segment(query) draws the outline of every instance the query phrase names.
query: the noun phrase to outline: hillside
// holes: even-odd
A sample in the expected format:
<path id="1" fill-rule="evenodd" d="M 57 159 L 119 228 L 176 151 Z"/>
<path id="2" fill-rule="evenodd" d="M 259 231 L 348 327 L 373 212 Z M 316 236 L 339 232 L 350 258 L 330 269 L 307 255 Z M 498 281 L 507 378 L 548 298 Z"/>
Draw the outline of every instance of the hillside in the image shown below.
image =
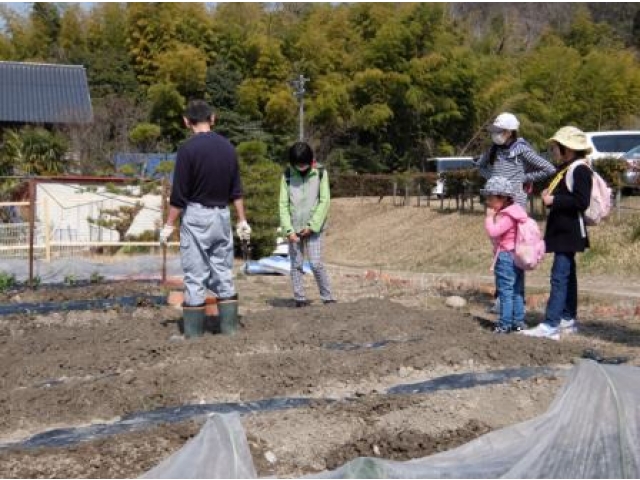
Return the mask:
<path id="1" fill-rule="evenodd" d="M 489 268 L 492 261 L 491 248 L 483 227 L 484 214 L 481 206 L 476 204 L 474 213 L 466 213 L 439 211 L 439 202 L 432 202 L 430 207 L 394 207 L 390 198 L 386 198 L 379 204 L 377 199 L 351 199 L 341 198 L 333 200 L 325 248 L 325 256 L 328 262 L 343 265 L 435 273 L 462 273 L 490 275 Z M 590 229 L 592 248 L 589 252 L 579 256 L 579 273 L 602 277 L 640 280 L 640 240 L 632 241 L 632 232 L 640 230 L 640 197 L 625 197 L 623 206 L 637 210 L 626 210 L 620 221 L 613 214 L 606 224 Z M 531 274 L 542 278 L 548 275 L 552 255 L 548 255 L 541 269 Z"/>

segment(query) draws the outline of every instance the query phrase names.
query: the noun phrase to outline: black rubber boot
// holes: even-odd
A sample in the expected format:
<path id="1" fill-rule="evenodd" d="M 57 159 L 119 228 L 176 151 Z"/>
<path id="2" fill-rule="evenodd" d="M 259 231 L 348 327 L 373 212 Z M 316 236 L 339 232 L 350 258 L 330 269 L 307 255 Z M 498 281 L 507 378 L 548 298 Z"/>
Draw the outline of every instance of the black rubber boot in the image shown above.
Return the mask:
<path id="1" fill-rule="evenodd" d="M 219 316 L 220 332 L 224 335 L 232 335 L 236 333 L 239 327 L 238 310 L 238 299 L 237 295 L 233 297 L 225 299 L 219 299 L 217 304 L 218 308 Z"/>
<path id="2" fill-rule="evenodd" d="M 185 338 L 191 338 L 203 336 L 204 331 L 205 309 L 205 305 L 199 306 L 187 306 L 183 305 L 183 331 Z"/>

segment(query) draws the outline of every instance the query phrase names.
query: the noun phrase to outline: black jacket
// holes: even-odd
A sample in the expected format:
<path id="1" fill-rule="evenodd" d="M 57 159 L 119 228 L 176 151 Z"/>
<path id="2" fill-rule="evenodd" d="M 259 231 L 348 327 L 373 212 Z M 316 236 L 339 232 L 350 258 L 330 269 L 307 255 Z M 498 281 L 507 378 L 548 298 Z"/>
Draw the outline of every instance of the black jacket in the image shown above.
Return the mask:
<path id="1" fill-rule="evenodd" d="M 585 165 L 578 165 L 573 172 L 574 185 L 572 193 L 568 190 L 565 179 L 567 171 L 565 167 L 569 164 L 559 166 L 558 171 L 565 169 L 562 179 L 552 193 L 554 199 L 549 211 L 544 238 L 547 252 L 560 252 L 564 253 L 581 252 L 589 247 L 589 240 L 585 223 L 582 214 L 589 207 L 592 185 L 592 171 Z"/>
<path id="2" fill-rule="evenodd" d="M 225 207 L 234 200 L 243 197 L 243 192 L 236 152 L 231 143 L 225 138 L 214 132 L 196 133 L 178 148 L 170 204 L 172 206 L 183 209 L 191 202 L 198 203 L 206 207 Z"/>

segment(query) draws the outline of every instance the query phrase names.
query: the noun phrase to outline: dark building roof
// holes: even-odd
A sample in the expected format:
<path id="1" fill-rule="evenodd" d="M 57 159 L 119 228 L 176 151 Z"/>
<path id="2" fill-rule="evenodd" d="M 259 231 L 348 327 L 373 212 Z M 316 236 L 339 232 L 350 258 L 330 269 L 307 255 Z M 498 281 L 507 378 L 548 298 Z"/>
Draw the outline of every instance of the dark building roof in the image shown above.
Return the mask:
<path id="1" fill-rule="evenodd" d="M 19 123 L 87 123 L 92 121 L 92 110 L 85 69 L 81 66 L 12 62 L 0 61 L 0 122 Z"/>

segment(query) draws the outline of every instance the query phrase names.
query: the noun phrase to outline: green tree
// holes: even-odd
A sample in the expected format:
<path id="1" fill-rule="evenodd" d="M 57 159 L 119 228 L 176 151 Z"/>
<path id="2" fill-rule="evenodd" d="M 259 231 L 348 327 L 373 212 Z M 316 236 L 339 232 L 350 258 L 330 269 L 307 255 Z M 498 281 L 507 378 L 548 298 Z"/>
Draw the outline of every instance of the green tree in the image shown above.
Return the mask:
<path id="1" fill-rule="evenodd" d="M 185 98 L 202 98 L 204 94 L 207 68 L 207 61 L 206 54 L 191 45 L 179 44 L 172 49 L 159 54 L 157 58 L 158 72 L 158 77 L 161 81 L 175 85 L 178 92 Z"/>
<path id="2" fill-rule="evenodd" d="M 631 39 L 632 37 L 631 44 L 636 48 L 640 48 L 640 8 L 633 17 L 633 20 L 631 32 Z"/>
<path id="3" fill-rule="evenodd" d="M 233 110 L 220 109 L 216 110 L 214 127 L 216 131 L 230 140 L 235 146 L 246 141 L 259 140 L 267 142 L 266 137 L 268 136 L 262 129 L 260 122 L 251 121 L 248 117 Z"/>
<path id="4" fill-rule="evenodd" d="M 207 69 L 206 76 L 206 92 L 207 98 L 216 110 L 221 109 L 231 110 L 235 108 L 238 102 L 237 95 L 237 89 L 242 80 L 242 76 L 238 71 L 231 69 L 229 63 L 223 59 L 218 59 L 212 66 Z"/>
<path id="5" fill-rule="evenodd" d="M 250 76 L 256 57 L 249 45 L 249 38 L 261 32 L 260 21 L 264 13 L 259 3 L 231 3 L 227 2 L 218 4 L 214 14 L 212 30 L 214 50 L 217 54 L 217 58 L 224 58 L 228 63 L 230 69 L 240 72 L 243 76 Z"/>
<path id="6" fill-rule="evenodd" d="M 387 20 L 394 17 L 394 12 L 395 6 L 391 4 L 379 3 L 357 3 L 350 7 L 349 12 L 351 26 L 365 42 L 371 41 L 375 37 L 377 33 Z"/>
<path id="7" fill-rule="evenodd" d="M 261 142 L 247 142 L 239 144 L 237 148 L 244 191 L 246 212 L 248 220 L 252 226 L 252 237 L 253 255 L 259 257 L 269 255 L 275 247 L 276 231 L 279 224 L 278 210 L 279 190 L 282 168 L 267 158 L 267 145 Z"/>
<path id="8" fill-rule="evenodd" d="M 127 24 L 127 8 L 125 4 L 111 3 L 97 3 L 89 10 L 87 24 L 87 44 L 89 52 L 86 62 L 88 81 L 93 97 L 104 98 L 112 94 L 125 95 L 135 97 L 138 93 L 138 83 L 134 69 L 130 59 L 128 46 L 127 31 L 123 26 Z"/>
<path id="9" fill-rule="evenodd" d="M 105 228 L 117 231 L 122 241 L 126 238 L 126 233 L 131 226 L 135 218 L 142 209 L 143 205 L 137 201 L 134 205 L 122 206 L 116 209 L 100 209 L 100 217 L 96 219 L 92 218 L 88 218 L 89 223 Z"/>
<path id="10" fill-rule="evenodd" d="M 179 3 L 127 3 L 127 34 L 129 53 L 139 82 L 145 85 L 150 85 L 155 82 L 158 69 L 157 61 L 159 54 L 171 48 L 177 36 L 178 25 L 181 19 L 179 12 Z"/>
<path id="11" fill-rule="evenodd" d="M 522 89 L 529 94 L 516 107 L 518 112 L 523 112 L 520 117 L 529 140 L 540 145 L 558 128 L 564 125 L 573 123 L 577 121 L 573 116 L 575 111 L 576 93 L 575 82 L 583 61 L 578 51 L 555 41 L 539 47 L 522 62 Z"/>
<path id="12" fill-rule="evenodd" d="M 294 130 L 297 123 L 297 105 L 293 96 L 289 90 L 280 90 L 270 96 L 265 108 L 265 124 L 272 132 L 280 134 L 285 134 Z"/>
<path id="13" fill-rule="evenodd" d="M 27 127 L 19 132 L 14 130 L 9 130 L 5 132 L 3 139 L 2 154 L 7 162 L 12 163 L 15 174 L 41 176 L 55 176 L 63 173 L 67 164 L 65 157 L 68 147 L 66 139 L 60 135 L 38 127 Z"/>
<path id="14" fill-rule="evenodd" d="M 38 38 L 47 34 L 39 31 L 34 27 L 33 16 L 24 17 L 6 4 L 0 4 L 0 15 L 4 25 L 4 32 L 11 43 L 11 49 L 14 60 L 34 60 L 43 61 L 48 58 L 48 43 L 44 46 L 40 44 Z"/>
<path id="15" fill-rule="evenodd" d="M 151 104 L 150 119 L 152 123 L 160 126 L 162 132 L 162 136 L 168 140 L 174 147 L 185 138 L 185 131 L 182 118 L 186 103 L 185 99 L 177 90 L 173 84 L 160 83 L 150 87 L 148 91 L 148 97 Z"/>
<path id="16" fill-rule="evenodd" d="M 272 87 L 286 81 L 290 74 L 289 67 L 285 58 L 281 52 L 279 44 L 272 42 L 265 42 L 260 44 L 260 53 L 256 63 L 254 72 L 255 76 L 265 79 Z"/>
<path id="17" fill-rule="evenodd" d="M 175 162 L 173 161 L 166 160 L 159 163 L 155 170 L 156 174 L 160 175 L 160 176 L 168 178 L 169 176 L 173 171 L 175 167 Z"/>
<path id="18" fill-rule="evenodd" d="M 589 130 L 613 129 L 624 128 L 623 121 L 631 116 L 637 116 L 637 106 L 640 101 L 640 69 L 634 54 L 623 51 L 593 51 L 585 57 L 580 70 L 575 79 L 575 108 L 572 113 L 582 127 Z"/>
<path id="19" fill-rule="evenodd" d="M 131 130 L 129 137 L 132 142 L 141 152 L 146 153 L 153 151 L 157 146 L 158 140 L 160 139 L 162 131 L 160 126 L 149 123 L 140 123 Z"/>
<path id="20" fill-rule="evenodd" d="M 600 48 L 611 49 L 623 48 L 622 42 L 609 25 L 605 23 L 597 23 L 593 22 L 589 10 L 584 6 L 580 6 L 577 11 L 574 17 L 569 31 L 566 36 L 565 40 L 567 45 L 576 49 L 584 56 L 588 54 L 594 49 Z"/>
<path id="21" fill-rule="evenodd" d="M 236 149 L 237 154 L 240 162 L 246 164 L 248 168 L 260 162 L 268 159 L 267 157 L 268 147 L 264 142 L 258 141 L 247 141 L 239 144 Z"/>
<path id="22" fill-rule="evenodd" d="M 215 37 L 213 31 L 213 18 L 207 8 L 208 3 L 185 2 L 183 3 L 178 3 L 178 20 L 176 28 L 176 41 L 181 44 L 188 45 L 200 51 L 205 57 L 207 61 L 212 63 L 215 59 L 217 55 L 215 47 Z"/>
<path id="23" fill-rule="evenodd" d="M 61 25 L 60 11 L 56 3 L 34 2 L 31 10 L 30 17 L 33 27 L 32 46 L 34 55 L 41 60 L 48 60 L 52 58 L 60 58 L 58 50 L 58 43 Z"/>
<path id="24" fill-rule="evenodd" d="M 267 83 L 264 79 L 253 78 L 245 79 L 239 86 L 237 91 L 238 101 L 238 112 L 254 119 L 262 119 L 264 110 L 268 100 L 269 94 L 269 89 Z"/>
<path id="25" fill-rule="evenodd" d="M 70 64 L 84 64 L 88 58 L 87 41 L 87 35 L 83 28 L 87 23 L 87 17 L 79 4 L 70 4 L 64 8 L 60 21 L 59 44 L 59 54 L 60 60 Z"/>
<path id="26" fill-rule="evenodd" d="M 380 69 L 386 71 L 402 71 L 406 69 L 406 64 L 413 56 L 415 52 L 411 31 L 399 22 L 386 22 L 380 29 L 372 40 L 368 44 L 364 56 L 365 61 L 368 66 Z"/>
<path id="27" fill-rule="evenodd" d="M 15 58 L 15 50 L 11 41 L 6 35 L 0 32 L 0 59 L 6 60 L 10 60 Z"/>

